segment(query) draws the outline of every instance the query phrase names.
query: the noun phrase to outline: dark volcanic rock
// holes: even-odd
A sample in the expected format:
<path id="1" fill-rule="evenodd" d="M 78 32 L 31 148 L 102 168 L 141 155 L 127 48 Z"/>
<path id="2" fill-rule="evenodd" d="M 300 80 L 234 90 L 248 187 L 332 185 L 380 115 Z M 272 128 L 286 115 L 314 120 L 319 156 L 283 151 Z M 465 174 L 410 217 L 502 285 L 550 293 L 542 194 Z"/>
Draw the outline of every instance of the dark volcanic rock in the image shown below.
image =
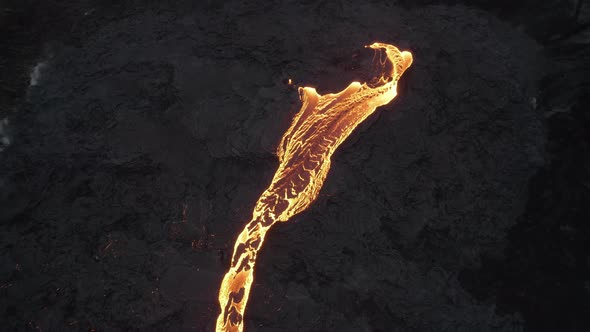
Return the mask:
<path id="1" fill-rule="evenodd" d="M 544 136 L 538 84 L 546 64 L 541 47 L 521 30 L 482 10 L 460 6 L 398 6 L 377 3 L 321 2 L 307 4 L 266 2 L 214 3 L 169 6 L 150 4 L 97 5 L 90 1 L 76 9 L 76 37 L 54 46 L 38 61 L 36 83 L 28 87 L 25 101 L 0 133 L 10 133 L 10 144 L 0 154 L 0 227 L 2 235 L 0 258 L 1 325 L 13 330 L 87 331 L 170 330 L 211 331 L 218 311 L 217 288 L 229 263 L 234 238 L 249 218 L 253 204 L 269 182 L 276 167 L 275 146 L 300 105 L 295 90 L 283 82 L 291 77 L 298 86 L 316 86 L 321 94 L 338 90 L 352 81 L 366 79 L 372 54 L 361 47 L 378 39 L 413 52 L 415 62 L 400 82 L 398 98 L 364 123 L 339 150 L 319 199 L 306 212 L 271 230 L 257 264 L 256 278 L 246 316 L 246 331 L 520 331 L 525 324 L 520 306 L 496 309 L 496 303 L 459 273 L 471 270 L 477 282 L 482 255 L 502 262 L 504 250 L 511 246 L 506 235 L 526 209 L 528 180 L 544 162 Z"/>

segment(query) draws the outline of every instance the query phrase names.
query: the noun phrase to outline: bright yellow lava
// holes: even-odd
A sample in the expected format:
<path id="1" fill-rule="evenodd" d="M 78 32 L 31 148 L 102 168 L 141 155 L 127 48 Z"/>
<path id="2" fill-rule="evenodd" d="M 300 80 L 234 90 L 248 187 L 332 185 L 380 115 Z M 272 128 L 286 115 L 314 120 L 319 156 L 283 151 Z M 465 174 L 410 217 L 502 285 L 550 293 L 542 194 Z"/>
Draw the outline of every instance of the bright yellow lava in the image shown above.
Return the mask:
<path id="1" fill-rule="evenodd" d="M 280 164 L 269 186 L 256 203 L 251 221 L 246 226 L 236 240 L 230 268 L 224 277 L 219 290 L 219 299 L 221 311 L 216 324 L 216 332 L 232 331 L 243 331 L 243 318 L 254 275 L 254 268 L 257 254 L 263 243 L 266 232 L 278 221 L 286 221 L 294 215 L 304 210 L 316 199 L 330 168 L 332 154 L 354 129 L 380 106 L 387 104 L 397 96 L 397 81 L 412 62 L 412 56 L 410 52 L 400 50 L 394 46 L 381 43 L 376 43 L 367 46 L 380 52 L 385 51 L 386 59 L 380 60 L 381 75 L 369 83 L 352 82 L 347 88 L 336 94 L 319 95 L 314 88 L 306 87 L 298 89 L 303 106 L 294 118 L 290 127 L 282 137 L 278 150 Z"/>

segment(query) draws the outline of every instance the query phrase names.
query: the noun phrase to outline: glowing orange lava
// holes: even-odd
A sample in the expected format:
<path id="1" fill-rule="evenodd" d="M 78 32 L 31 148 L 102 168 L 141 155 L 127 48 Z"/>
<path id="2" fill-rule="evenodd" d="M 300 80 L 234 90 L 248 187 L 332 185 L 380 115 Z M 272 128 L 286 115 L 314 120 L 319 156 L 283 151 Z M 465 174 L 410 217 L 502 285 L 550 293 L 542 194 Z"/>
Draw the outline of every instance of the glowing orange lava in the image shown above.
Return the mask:
<path id="1" fill-rule="evenodd" d="M 239 235 L 235 243 L 230 269 L 224 276 L 219 292 L 221 311 L 216 324 L 216 331 L 243 331 L 243 318 L 254 275 L 254 268 L 257 254 L 263 243 L 266 232 L 278 221 L 286 221 L 294 215 L 306 209 L 317 197 L 330 168 L 332 154 L 354 129 L 380 106 L 387 104 L 397 96 L 397 81 L 412 62 L 412 54 L 406 51 L 401 52 L 394 46 L 381 43 L 376 43 L 367 46 L 379 52 L 385 52 L 386 58 L 380 61 L 381 75 L 368 83 L 353 82 L 341 92 L 334 94 L 319 95 L 314 88 L 306 87 L 298 89 L 303 106 L 294 118 L 290 127 L 283 136 L 277 151 L 280 164 L 269 186 L 256 203 L 251 220 Z"/>

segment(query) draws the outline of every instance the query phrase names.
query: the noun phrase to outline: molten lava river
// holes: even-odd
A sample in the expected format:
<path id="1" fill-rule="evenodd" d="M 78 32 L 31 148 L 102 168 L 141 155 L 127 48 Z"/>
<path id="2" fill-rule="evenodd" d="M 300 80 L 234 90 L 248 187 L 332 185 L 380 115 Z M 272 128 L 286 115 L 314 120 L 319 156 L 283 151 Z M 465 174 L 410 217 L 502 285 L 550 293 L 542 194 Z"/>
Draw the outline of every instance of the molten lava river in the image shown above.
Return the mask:
<path id="1" fill-rule="evenodd" d="M 394 46 L 381 43 L 375 43 L 367 47 L 374 49 L 378 54 L 380 74 L 367 83 L 353 82 L 341 92 L 334 94 L 319 95 L 314 88 L 307 87 L 299 88 L 302 107 L 283 136 L 277 150 L 280 164 L 269 186 L 262 194 L 255 205 L 251 221 L 245 227 L 236 240 L 230 267 L 222 281 L 219 292 L 219 299 L 221 311 L 216 323 L 216 331 L 243 331 L 243 319 L 254 275 L 254 270 L 257 254 L 263 244 L 266 232 L 278 221 L 286 222 L 294 215 L 306 209 L 317 197 L 329 170 L 333 153 L 355 128 L 380 106 L 387 104 L 397 96 L 397 81 L 412 62 L 412 56 L 410 52 L 400 50 Z"/>

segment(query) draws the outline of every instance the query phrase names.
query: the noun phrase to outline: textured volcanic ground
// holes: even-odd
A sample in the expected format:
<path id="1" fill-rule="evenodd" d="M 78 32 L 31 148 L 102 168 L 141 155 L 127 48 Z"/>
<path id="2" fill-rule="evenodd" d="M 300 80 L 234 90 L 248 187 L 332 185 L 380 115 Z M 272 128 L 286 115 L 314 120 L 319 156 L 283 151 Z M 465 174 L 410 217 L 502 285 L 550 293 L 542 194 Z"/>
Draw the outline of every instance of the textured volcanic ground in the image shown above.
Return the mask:
<path id="1" fill-rule="evenodd" d="M 336 92 L 355 80 L 365 80 L 373 54 L 362 46 L 379 40 L 413 52 L 414 64 L 400 81 L 399 96 L 360 126 L 334 156 L 331 170 L 319 197 L 309 210 L 271 229 L 260 255 L 245 321 L 246 331 L 581 331 L 590 330 L 590 178 L 588 92 L 590 85 L 590 3 L 552 0 L 540 7 L 531 1 L 465 6 L 456 1 L 365 1 L 244 1 L 238 2 L 196 1 L 167 4 L 145 1 L 84 1 L 53 1 L 40 5 L 20 1 L 0 7 L 0 325 L 7 331 L 212 331 L 218 311 L 217 289 L 228 265 L 235 237 L 250 218 L 253 205 L 277 168 L 276 145 L 301 105 L 289 78 L 298 86 L 314 86 L 321 93 Z"/>

